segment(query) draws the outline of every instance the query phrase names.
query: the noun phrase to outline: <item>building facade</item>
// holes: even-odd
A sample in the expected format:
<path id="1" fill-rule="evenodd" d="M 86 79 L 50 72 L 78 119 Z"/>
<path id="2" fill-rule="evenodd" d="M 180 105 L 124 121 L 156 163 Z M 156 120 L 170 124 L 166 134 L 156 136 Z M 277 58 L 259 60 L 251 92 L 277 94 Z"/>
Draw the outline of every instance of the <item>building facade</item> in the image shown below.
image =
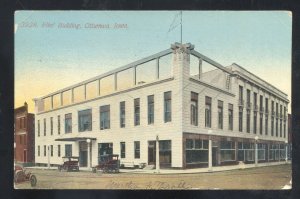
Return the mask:
<path id="1" fill-rule="evenodd" d="M 35 138 L 34 131 L 35 130 L 34 123 L 34 114 L 30 113 L 28 113 L 28 106 L 26 102 L 25 101 L 24 106 L 23 106 L 16 108 L 14 111 L 15 128 L 14 137 L 15 146 L 14 151 L 14 159 L 16 163 L 34 163 L 34 160 L 35 156 L 34 154 L 35 150 L 34 143 L 35 145 L 34 138 Z"/>
<path id="2" fill-rule="evenodd" d="M 119 154 L 123 164 L 131 163 L 135 165 L 143 164 L 150 165 L 155 165 L 158 157 L 160 167 L 186 169 L 184 168 L 209 167 L 237 164 L 241 161 L 245 163 L 278 162 L 285 160 L 286 156 L 287 124 L 287 107 L 289 102 L 285 93 L 236 64 L 226 67 L 195 51 L 193 45 L 174 43 L 171 48 L 104 74 L 39 98 L 35 98 L 36 126 L 35 144 L 36 162 L 40 164 L 49 164 L 54 165 L 61 164 L 62 156 L 71 155 L 80 157 L 80 167 L 89 167 L 97 165 L 99 156 L 105 154 Z"/>

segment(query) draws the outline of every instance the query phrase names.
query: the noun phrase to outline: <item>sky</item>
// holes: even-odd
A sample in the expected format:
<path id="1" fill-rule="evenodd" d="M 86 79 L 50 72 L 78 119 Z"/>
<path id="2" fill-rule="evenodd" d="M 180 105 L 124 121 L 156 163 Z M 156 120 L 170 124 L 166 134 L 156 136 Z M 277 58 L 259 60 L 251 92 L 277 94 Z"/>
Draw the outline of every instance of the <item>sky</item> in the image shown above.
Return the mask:
<path id="1" fill-rule="evenodd" d="M 22 106 L 26 100 L 30 112 L 34 111 L 33 98 L 43 96 L 55 91 L 93 77 L 169 48 L 172 43 L 180 42 L 180 11 L 16 11 L 15 16 L 15 107 Z M 291 12 L 285 11 L 182 11 L 182 42 L 195 44 L 195 50 L 221 64 L 227 66 L 236 63 L 288 94 L 288 99 L 291 100 L 291 52 L 292 18 Z M 92 24 L 101 24 L 102 28 L 90 28 Z M 288 112 L 292 112 L 289 104 Z M 119 24 L 117 29 L 115 24 Z"/>

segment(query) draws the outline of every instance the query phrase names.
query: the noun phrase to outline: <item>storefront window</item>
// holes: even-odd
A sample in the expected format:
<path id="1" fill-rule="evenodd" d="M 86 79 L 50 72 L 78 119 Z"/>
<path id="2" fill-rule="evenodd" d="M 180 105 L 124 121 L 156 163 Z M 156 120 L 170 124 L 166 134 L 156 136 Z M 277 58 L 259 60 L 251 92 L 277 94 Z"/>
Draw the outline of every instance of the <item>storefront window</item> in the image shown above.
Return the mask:
<path id="1" fill-rule="evenodd" d="M 189 164 L 204 163 L 208 163 L 208 140 L 196 139 L 187 139 L 186 142 L 186 163 Z"/>
<path id="2" fill-rule="evenodd" d="M 232 141 L 221 141 L 220 143 L 221 147 L 220 145 L 221 158 L 221 162 L 232 161 L 234 161 L 236 159 L 235 156 L 235 143 Z"/>

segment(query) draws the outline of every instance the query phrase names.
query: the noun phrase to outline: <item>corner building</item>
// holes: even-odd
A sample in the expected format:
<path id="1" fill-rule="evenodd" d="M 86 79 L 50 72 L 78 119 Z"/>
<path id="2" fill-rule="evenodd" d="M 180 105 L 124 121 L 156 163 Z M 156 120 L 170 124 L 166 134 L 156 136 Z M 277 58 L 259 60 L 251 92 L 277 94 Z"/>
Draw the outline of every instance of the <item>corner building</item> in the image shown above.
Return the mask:
<path id="1" fill-rule="evenodd" d="M 188 43 L 184 44 L 174 43 L 171 48 L 98 76 L 39 98 L 35 98 L 36 124 L 35 147 L 36 163 L 43 165 L 49 164 L 54 165 L 61 164 L 63 156 L 67 155 L 80 156 L 80 167 L 89 167 L 97 165 L 99 156 L 105 154 L 120 154 L 121 164 L 128 165 L 138 165 L 144 163 L 148 165 L 156 165 L 156 138 L 159 142 L 159 162 L 161 168 L 173 168 L 181 169 L 203 167 L 213 168 L 214 166 L 231 165 L 237 164 L 241 161 L 247 164 L 284 161 L 286 157 L 287 123 L 287 107 L 289 102 L 286 94 L 255 75 L 236 64 L 225 67 L 194 50 L 194 46 Z"/>

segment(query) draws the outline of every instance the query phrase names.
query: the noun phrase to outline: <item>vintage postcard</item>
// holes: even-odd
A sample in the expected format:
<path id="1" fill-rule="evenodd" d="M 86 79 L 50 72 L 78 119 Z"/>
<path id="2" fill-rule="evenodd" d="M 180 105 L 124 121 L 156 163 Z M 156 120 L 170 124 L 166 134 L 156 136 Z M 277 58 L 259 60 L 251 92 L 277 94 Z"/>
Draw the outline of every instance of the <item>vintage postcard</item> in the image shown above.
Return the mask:
<path id="1" fill-rule="evenodd" d="M 15 108 L 14 175 L 15 189 L 178 189 L 258 189 L 265 190 L 288 189 L 292 188 L 290 115 L 291 111 L 291 56 L 292 12 L 286 11 L 177 11 L 15 11 Z"/>

